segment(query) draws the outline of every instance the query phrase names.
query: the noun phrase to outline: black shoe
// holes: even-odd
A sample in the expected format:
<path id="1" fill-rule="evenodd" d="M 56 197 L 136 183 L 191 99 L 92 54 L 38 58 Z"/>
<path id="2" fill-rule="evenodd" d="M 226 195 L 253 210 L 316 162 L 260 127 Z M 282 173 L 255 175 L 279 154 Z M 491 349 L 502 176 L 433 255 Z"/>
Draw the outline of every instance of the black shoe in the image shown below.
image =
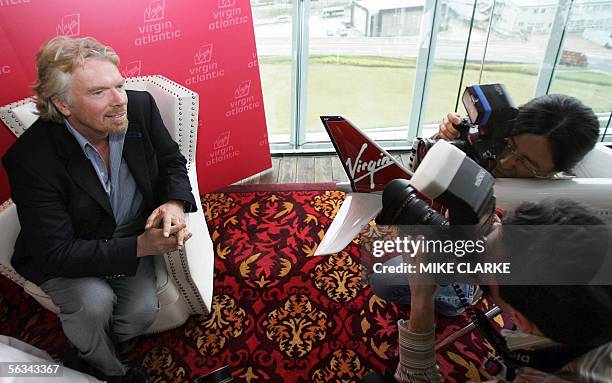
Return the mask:
<path id="1" fill-rule="evenodd" d="M 81 359 L 75 346 L 71 344 L 67 339 L 65 343 L 64 360 L 63 365 L 74 370 L 87 374 L 91 374 L 92 372 L 90 366 L 82 359 Z"/>
<path id="2" fill-rule="evenodd" d="M 103 379 L 108 383 L 148 383 L 150 378 L 147 372 L 141 367 L 137 365 L 131 364 L 127 366 L 127 370 L 125 374 L 121 376 L 108 376 Z"/>

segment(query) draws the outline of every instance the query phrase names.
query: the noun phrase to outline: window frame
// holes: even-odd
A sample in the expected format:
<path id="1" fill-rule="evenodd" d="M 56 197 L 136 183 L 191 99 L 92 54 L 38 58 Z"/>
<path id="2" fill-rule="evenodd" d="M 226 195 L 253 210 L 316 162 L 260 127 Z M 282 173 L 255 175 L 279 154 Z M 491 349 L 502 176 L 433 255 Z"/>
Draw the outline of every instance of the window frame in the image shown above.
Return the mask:
<path id="1" fill-rule="evenodd" d="M 289 142 L 279 143 L 270 143 L 271 153 L 316 153 L 333 152 L 333 146 L 330 141 L 306 142 L 309 44 L 309 22 L 311 0 L 293 0 L 292 37 L 292 58 L 290 132 Z M 409 124 L 405 128 L 405 139 L 376 141 L 385 149 L 410 149 L 414 139 L 422 134 L 425 129 L 430 130 L 435 129 L 435 125 L 424 125 L 423 122 L 436 49 L 437 37 L 442 17 L 442 4 L 445 0 L 425 0 L 420 32 L 418 38 L 415 77 L 412 93 L 412 102 L 405 106 L 411 110 Z M 558 0 L 556 7 L 554 20 L 552 24 L 545 53 L 539 69 L 533 97 L 541 96 L 548 93 L 551 87 L 562 49 L 566 30 L 570 22 L 571 13 L 575 0 Z M 610 131 L 605 142 L 612 142 L 612 128 L 611 123 L 612 111 L 598 114 L 602 132 Z M 578 1 L 574 11 L 579 12 L 583 7 Z M 496 3 L 500 0 L 493 0 L 492 15 Z M 487 32 L 487 42 L 491 32 L 490 26 Z M 486 45 L 482 59 L 484 60 L 486 53 Z M 475 8 L 478 0 L 475 0 Z"/>

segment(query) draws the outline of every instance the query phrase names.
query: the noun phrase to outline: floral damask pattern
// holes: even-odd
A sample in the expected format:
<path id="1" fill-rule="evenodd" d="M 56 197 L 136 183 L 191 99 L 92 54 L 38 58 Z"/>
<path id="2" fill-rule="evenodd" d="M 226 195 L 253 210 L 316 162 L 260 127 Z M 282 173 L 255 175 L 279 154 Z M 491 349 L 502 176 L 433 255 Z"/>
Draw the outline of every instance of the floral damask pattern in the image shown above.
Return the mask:
<path id="1" fill-rule="evenodd" d="M 324 291 L 327 296 L 337 302 L 347 302 L 353 300 L 360 291 L 364 284 L 359 265 L 354 261 L 352 257 L 344 252 L 327 256 L 325 262 L 319 263 L 311 274 L 313 280 L 316 288 Z"/>
<path id="2" fill-rule="evenodd" d="M 378 357 L 385 360 L 389 360 L 394 358 L 398 351 L 397 346 L 397 331 L 396 322 L 401 316 L 396 316 L 400 313 L 394 312 L 389 313 L 388 304 L 383 299 L 379 298 L 375 295 L 371 295 L 366 304 L 360 313 L 361 319 L 360 324 L 362 337 L 362 341 L 367 344 Z"/>
<path id="3" fill-rule="evenodd" d="M 397 362 L 397 319 L 409 317 L 409 307 L 392 304 L 374 296 L 370 288 L 361 284 L 360 267 L 368 264 L 367 255 L 371 253 L 368 242 L 384 233 L 384 228 L 371 225 L 339 254 L 314 258 L 313 253 L 345 197 L 341 192 L 286 192 L 210 193 L 201 199 L 216 253 L 213 306 L 210 315 L 191 316 L 185 324 L 174 330 L 137 337 L 121 345 L 121 350 L 131 363 L 139 363 L 151 373 L 155 383 L 169 382 L 184 383 L 224 365 L 229 365 L 236 382 L 258 383 L 263 382 L 355 382 L 369 370 L 394 369 Z M 0 276 L 0 333 L 16 337 L 45 350 L 60 361 L 63 354 L 64 338 L 57 316 L 43 308 L 8 279 Z M 437 355 L 446 382 L 483 381 L 488 377 L 480 368 L 482 356 L 490 352 L 490 346 L 475 332 Z M 438 319 L 436 328 L 438 340 L 464 326 L 469 318 L 461 317 Z M 511 322 L 497 318 L 496 327 L 511 327 Z M 478 305 L 486 309 L 491 304 L 484 299 Z"/>
<path id="4" fill-rule="evenodd" d="M 217 218 L 221 215 L 226 213 L 235 205 L 234 200 L 231 196 L 223 193 L 207 193 L 201 200 L 202 205 L 204 214 L 207 221 L 209 221 Z"/>
<path id="5" fill-rule="evenodd" d="M 162 346 L 154 348 L 148 352 L 142 362 L 142 365 L 154 378 L 152 383 L 167 382 L 173 382 L 187 379 L 187 373 L 185 367 L 177 365 L 174 355 L 168 347 Z"/>
<path id="6" fill-rule="evenodd" d="M 322 234 L 324 223 L 308 210 L 307 201 L 290 198 L 291 194 L 280 193 L 272 194 L 254 193 L 254 197 L 247 202 L 238 204 L 226 216 L 212 231 L 222 233 L 223 244 L 218 247 L 222 253 L 219 257 L 228 259 L 228 267 L 234 275 L 240 276 L 247 285 L 261 289 L 268 288 L 276 285 L 292 272 L 294 266 L 299 263 L 301 257 L 310 257 L 314 252 Z"/>
<path id="7" fill-rule="evenodd" d="M 326 314 L 316 309 L 306 295 L 291 295 L 283 306 L 269 313 L 263 325 L 266 330 L 266 335 L 268 339 L 278 344 L 279 349 L 289 357 L 302 357 L 311 352 L 315 342 L 325 339 L 328 327 L 331 327 L 331 323 L 328 323 Z"/>
<path id="8" fill-rule="evenodd" d="M 191 322 L 186 326 L 185 334 L 190 337 L 196 340 L 198 351 L 203 355 L 215 355 L 222 350 L 229 340 L 239 337 L 250 323 L 246 317 L 245 310 L 239 307 L 235 300 L 226 295 L 215 295 L 213 300 L 211 313 L 203 323 Z"/>
<path id="9" fill-rule="evenodd" d="M 341 205 L 344 198 L 344 193 L 336 191 L 326 191 L 321 194 L 313 197 L 311 204 L 316 211 L 322 214 L 326 217 L 332 219 L 334 218 Z"/>
<path id="10" fill-rule="evenodd" d="M 339 382 L 344 383 L 357 382 L 359 378 L 365 374 L 365 369 L 357 354 L 351 350 L 343 350 L 334 351 L 324 368 L 315 371 L 312 377 L 313 383 Z"/>

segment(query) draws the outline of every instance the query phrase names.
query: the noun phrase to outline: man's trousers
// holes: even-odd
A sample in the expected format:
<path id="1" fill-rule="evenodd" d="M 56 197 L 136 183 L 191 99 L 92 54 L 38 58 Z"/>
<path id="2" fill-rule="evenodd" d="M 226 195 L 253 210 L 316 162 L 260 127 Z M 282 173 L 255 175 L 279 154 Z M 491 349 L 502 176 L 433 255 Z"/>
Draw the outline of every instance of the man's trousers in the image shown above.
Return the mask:
<path id="1" fill-rule="evenodd" d="M 96 277 L 72 278 L 54 278 L 45 282 L 40 286 L 60 309 L 59 317 L 66 337 L 76 348 L 80 357 L 93 367 L 108 376 L 123 375 L 126 370 L 125 366 L 116 356 L 115 345 L 141 334 L 152 324 L 159 310 L 159 305 L 156 293 L 156 280 L 152 257 L 144 257 L 139 260 L 136 276 L 109 279 Z"/>

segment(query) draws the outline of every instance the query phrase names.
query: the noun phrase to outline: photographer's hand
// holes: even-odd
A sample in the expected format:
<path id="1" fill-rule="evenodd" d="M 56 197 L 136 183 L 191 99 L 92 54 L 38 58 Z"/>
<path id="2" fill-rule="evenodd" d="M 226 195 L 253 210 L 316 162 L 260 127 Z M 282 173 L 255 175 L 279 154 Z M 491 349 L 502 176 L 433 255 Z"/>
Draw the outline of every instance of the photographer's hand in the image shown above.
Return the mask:
<path id="1" fill-rule="evenodd" d="M 403 253 L 405 263 L 415 265 L 415 273 L 408 274 L 408 281 L 410 285 L 411 303 L 411 307 L 410 320 L 408 325 L 408 329 L 413 332 L 420 333 L 426 333 L 432 331 L 434 327 L 434 303 L 437 287 L 433 276 L 418 272 L 420 267 L 419 264 L 425 262 L 425 256 L 419 250 L 413 258 L 407 253 Z M 425 241 L 424 237 L 421 236 L 416 238 L 417 241 Z"/>
<path id="2" fill-rule="evenodd" d="M 408 273 L 411 293 L 411 309 L 409 321 L 400 321 L 399 334 L 399 363 L 394 374 L 395 381 L 400 383 L 417 382 L 424 382 L 441 383 L 442 379 L 436 368 L 435 345 L 434 310 L 434 299 L 437 288 L 434 279 L 430 275 L 415 273 Z M 416 265 L 418 271 L 419 263 L 425 258 L 418 252 L 415 257 L 403 253 L 404 261 L 410 265 Z M 423 236 L 416 239 L 423 240 Z"/>
<path id="3" fill-rule="evenodd" d="M 447 140 L 451 140 L 455 139 L 459 137 L 460 133 L 453 125 L 457 125 L 461 123 L 461 116 L 457 113 L 450 112 L 443 120 L 439 126 L 438 138 Z"/>

